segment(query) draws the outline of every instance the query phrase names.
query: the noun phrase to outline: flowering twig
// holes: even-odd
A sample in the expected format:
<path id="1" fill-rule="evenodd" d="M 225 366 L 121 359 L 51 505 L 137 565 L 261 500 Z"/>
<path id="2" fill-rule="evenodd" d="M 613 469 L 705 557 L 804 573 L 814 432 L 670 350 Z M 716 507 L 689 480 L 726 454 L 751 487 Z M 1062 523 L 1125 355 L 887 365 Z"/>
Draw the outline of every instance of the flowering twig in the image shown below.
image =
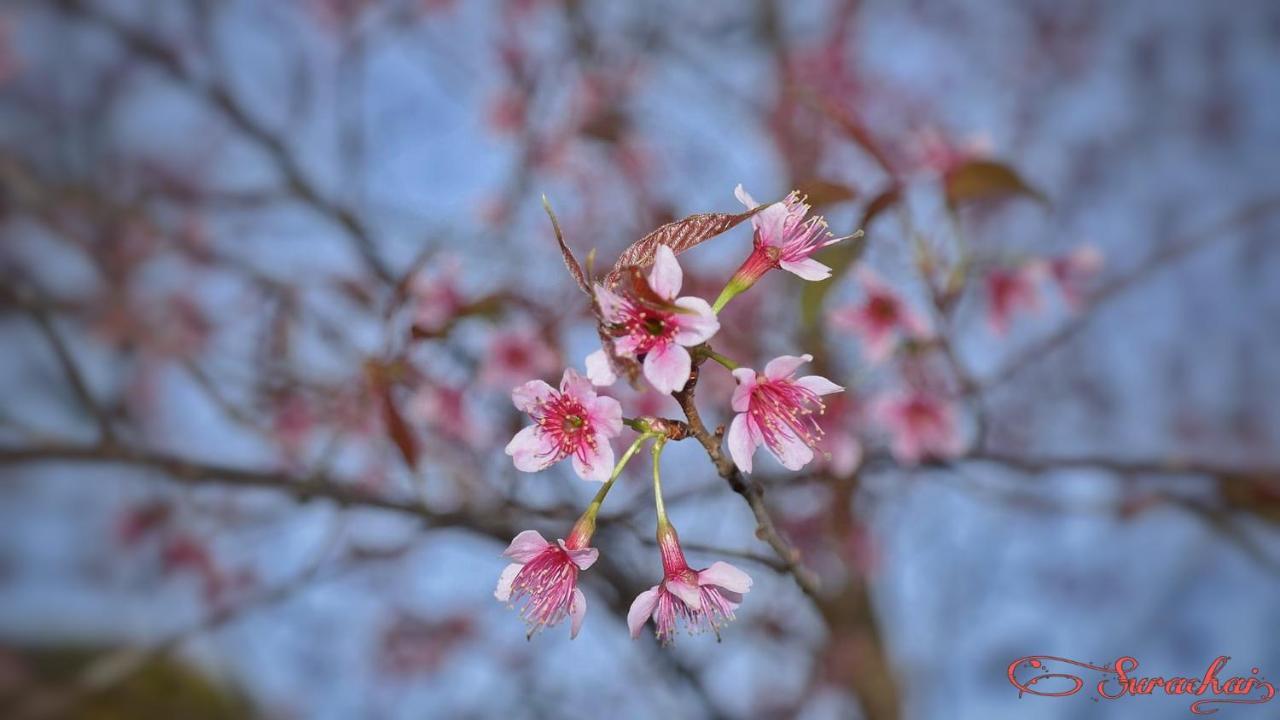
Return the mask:
<path id="1" fill-rule="evenodd" d="M 673 394 L 685 414 L 690 433 L 703 447 L 719 474 L 735 492 L 742 496 L 750 508 L 757 523 L 756 535 L 770 546 L 779 558 L 785 571 L 792 575 L 796 583 L 807 594 L 816 599 L 819 591 L 819 580 L 816 574 L 800 562 L 798 553 L 778 531 L 770 513 L 763 500 L 763 489 L 758 482 L 746 478 L 722 449 L 722 428 L 713 433 L 706 428 L 696 407 L 695 396 L 700 366 L 707 357 L 699 352 L 695 357 L 688 383 L 680 390 Z"/>

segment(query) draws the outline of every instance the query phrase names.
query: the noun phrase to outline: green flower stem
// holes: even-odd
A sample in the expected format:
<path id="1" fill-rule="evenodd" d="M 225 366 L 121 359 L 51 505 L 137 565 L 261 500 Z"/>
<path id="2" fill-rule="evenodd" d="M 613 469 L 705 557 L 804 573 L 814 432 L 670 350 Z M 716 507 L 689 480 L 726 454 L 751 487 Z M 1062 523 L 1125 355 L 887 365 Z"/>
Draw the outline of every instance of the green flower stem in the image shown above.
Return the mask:
<path id="1" fill-rule="evenodd" d="M 656 513 L 657 513 L 659 530 L 669 525 L 663 501 L 660 476 L 660 457 L 666 441 L 665 436 L 659 436 L 652 447 L 653 465 L 653 477 Z"/>
<path id="2" fill-rule="evenodd" d="M 629 461 L 639 450 L 642 444 L 656 435 L 649 433 L 644 433 L 635 440 L 615 466 L 610 477 L 600 488 L 587 508 L 575 524 L 571 534 L 578 537 L 582 538 L 585 543 L 594 534 L 597 515 L 605 498 L 615 482 Z"/>

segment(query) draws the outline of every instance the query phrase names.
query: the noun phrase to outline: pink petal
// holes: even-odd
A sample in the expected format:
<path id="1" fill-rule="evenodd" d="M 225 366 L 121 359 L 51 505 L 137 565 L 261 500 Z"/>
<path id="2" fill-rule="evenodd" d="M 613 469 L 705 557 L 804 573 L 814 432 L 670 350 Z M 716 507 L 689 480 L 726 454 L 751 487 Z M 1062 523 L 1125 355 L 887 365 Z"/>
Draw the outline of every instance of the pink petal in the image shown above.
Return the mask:
<path id="1" fill-rule="evenodd" d="M 778 380 L 790 377 L 800 365 L 809 362 L 813 359 L 811 355 L 806 354 L 799 356 L 782 355 L 772 360 L 765 366 L 763 374 L 768 380 Z"/>
<path id="2" fill-rule="evenodd" d="M 573 368 L 565 368 L 560 384 L 561 393 L 573 398 L 587 406 L 597 397 L 593 385 Z"/>
<path id="3" fill-rule="evenodd" d="M 753 369 L 741 367 L 733 370 L 732 374 L 737 382 L 731 398 L 731 407 L 736 412 L 746 412 L 749 408 L 750 397 L 758 382 L 757 375 Z"/>
<path id="4" fill-rule="evenodd" d="M 785 468 L 794 471 L 799 470 L 811 461 L 814 457 L 812 448 L 800 439 L 787 432 L 779 432 L 774 435 L 777 439 L 777 447 L 766 446 Z"/>
<path id="5" fill-rule="evenodd" d="M 800 377 L 794 383 L 820 396 L 838 392 L 842 392 L 845 388 L 834 383 L 826 378 L 815 375 Z"/>
<path id="6" fill-rule="evenodd" d="M 600 349 L 586 356 L 585 365 L 588 377 L 594 386 L 605 387 L 613 385 L 617 379 L 607 355 L 604 350 Z"/>
<path id="7" fill-rule="evenodd" d="M 701 592 L 698 586 L 692 584 L 680 578 L 671 578 L 664 581 L 664 585 L 666 589 L 677 597 L 693 610 L 697 610 L 701 608 L 702 602 Z"/>
<path id="8" fill-rule="evenodd" d="M 576 638 L 584 621 L 586 612 L 586 603 L 585 596 L 581 590 L 575 587 L 573 593 L 573 598 L 569 611 L 571 619 L 571 639 Z"/>
<path id="9" fill-rule="evenodd" d="M 620 357 L 627 357 L 632 358 L 636 356 L 638 347 L 641 341 L 640 337 L 636 335 L 628 335 L 614 339 L 614 352 Z"/>
<path id="10" fill-rule="evenodd" d="M 529 563 L 550 544 L 535 530 L 525 530 L 518 534 L 512 541 L 503 554 L 520 563 Z"/>
<path id="11" fill-rule="evenodd" d="M 649 276 L 649 283 L 654 292 L 666 300 L 674 300 L 682 285 L 682 271 L 671 248 L 665 245 L 659 245 L 656 252 L 653 266 Z"/>
<path id="12" fill-rule="evenodd" d="M 734 193 L 737 199 L 750 210 L 758 206 L 758 204 L 748 192 L 744 188 L 742 184 L 738 184 L 735 188 Z"/>
<path id="13" fill-rule="evenodd" d="M 868 361 L 872 364 L 879 364 L 892 355 L 897 346 L 897 338 L 891 327 L 877 325 L 873 327 L 866 327 L 862 333 L 862 340 Z"/>
<path id="14" fill-rule="evenodd" d="M 669 394 L 682 388 L 688 380 L 691 368 L 691 358 L 686 348 L 674 343 L 656 346 L 646 355 L 643 367 L 645 376 L 656 390 L 665 394 Z"/>
<path id="15" fill-rule="evenodd" d="M 698 573 L 698 579 L 699 585 L 710 585 L 719 587 L 734 593 L 743 594 L 749 591 L 752 585 L 752 581 L 748 574 L 732 565 L 722 561 L 717 561 L 707 568 Z"/>
<path id="16" fill-rule="evenodd" d="M 588 450 L 585 461 L 577 454 L 573 455 L 572 464 L 576 473 L 584 480 L 604 482 L 610 477 L 614 462 L 614 453 L 607 437 L 602 434 L 597 434 L 594 450 Z"/>
<path id="17" fill-rule="evenodd" d="M 778 264 L 783 270 L 788 271 L 806 281 L 820 281 L 829 278 L 832 272 L 828 266 L 812 258 L 806 258 L 798 261 L 782 261 Z"/>
<path id="18" fill-rule="evenodd" d="M 513 563 L 506 566 L 500 575 L 494 594 L 495 598 L 502 602 L 508 602 L 511 594 L 511 587 L 514 580 L 523 566 L 521 563 Z"/>
<path id="19" fill-rule="evenodd" d="M 753 455 L 758 445 L 751 436 L 748 426 L 748 417 L 744 412 L 735 416 L 729 428 L 727 440 L 728 448 L 732 459 L 740 471 L 747 473 L 752 472 L 753 464 Z"/>
<path id="20" fill-rule="evenodd" d="M 555 394 L 555 390 L 547 383 L 541 380 L 535 380 L 524 383 L 512 391 L 512 400 L 516 408 L 525 413 L 531 413 L 539 403 L 544 402 Z"/>
<path id="21" fill-rule="evenodd" d="M 902 324 L 912 337 L 916 339 L 926 339 L 932 334 L 929 324 L 922 316 L 914 311 L 904 308 L 901 313 L 902 317 Z"/>
<path id="22" fill-rule="evenodd" d="M 622 297 L 602 285 L 595 285 L 595 294 L 597 302 L 600 307 L 601 313 L 605 320 L 609 322 L 619 322 L 622 314 L 622 309 L 625 303 Z"/>
<path id="23" fill-rule="evenodd" d="M 558 451 L 554 443 L 535 425 L 531 425 L 524 428 L 515 435 L 505 448 L 505 452 L 512 457 L 516 468 L 524 472 L 537 472 L 547 468 L 559 459 Z"/>
<path id="24" fill-rule="evenodd" d="M 623 426 L 622 419 L 622 408 L 617 400 L 611 397 L 599 396 L 587 406 L 590 420 L 597 432 L 607 437 L 613 437 L 620 434 Z"/>
<path id="25" fill-rule="evenodd" d="M 675 314 L 676 331 L 674 335 L 674 340 L 681 345 L 688 346 L 696 345 L 709 339 L 719 330 L 720 326 L 718 319 L 707 302 L 701 298 L 686 296 L 676 300 L 675 305 L 690 310 L 692 314 L 680 313 Z"/>
<path id="26" fill-rule="evenodd" d="M 639 594 L 631 605 L 627 615 L 627 622 L 631 637 L 637 638 L 644 626 L 652 615 L 657 604 L 659 592 L 659 586 L 655 586 Z"/>
<path id="27" fill-rule="evenodd" d="M 595 563 L 599 555 L 599 551 L 595 548 L 570 549 L 562 539 L 557 541 L 559 546 L 568 556 L 570 560 L 581 570 L 587 570 Z"/>
<path id="28" fill-rule="evenodd" d="M 756 213 L 752 218 L 752 224 L 756 231 L 756 241 L 768 246 L 780 247 L 784 245 L 786 225 L 790 213 L 785 203 L 773 203 Z"/>

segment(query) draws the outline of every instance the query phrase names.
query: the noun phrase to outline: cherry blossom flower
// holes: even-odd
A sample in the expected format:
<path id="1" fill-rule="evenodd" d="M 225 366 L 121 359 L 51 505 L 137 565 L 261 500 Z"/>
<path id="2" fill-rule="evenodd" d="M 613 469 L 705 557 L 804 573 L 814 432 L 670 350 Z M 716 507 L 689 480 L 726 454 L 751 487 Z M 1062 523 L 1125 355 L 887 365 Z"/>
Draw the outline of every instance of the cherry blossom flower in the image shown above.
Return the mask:
<path id="1" fill-rule="evenodd" d="M 622 428 L 622 412 L 620 404 L 614 399 L 597 395 L 589 382 L 571 368 L 565 370 L 558 391 L 541 380 L 529 381 L 512 392 L 514 405 L 535 421 L 516 434 L 504 450 L 512 456 L 516 468 L 525 472 L 538 472 L 567 457 L 571 457 L 574 469 L 582 479 L 603 481 L 608 478 L 614 462 L 614 453 L 608 439 L 618 435 Z"/>
<path id="2" fill-rule="evenodd" d="M 1084 296 L 1083 285 L 1101 269 L 1104 261 L 1101 252 L 1093 245 L 1083 245 L 1064 255 L 1050 260 L 1048 264 L 1048 272 L 1061 291 L 1066 302 L 1072 309 L 1077 309 L 1083 304 Z"/>
<path id="3" fill-rule="evenodd" d="M 1002 335 L 1007 332 L 1013 315 L 1021 310 L 1036 312 L 1040 307 L 1040 299 L 1037 285 L 1044 272 L 1042 263 L 1025 263 L 1017 268 L 992 270 L 986 277 L 986 286 L 988 298 L 988 310 L 987 317 L 989 325 L 996 334 Z"/>
<path id="4" fill-rule="evenodd" d="M 692 635 L 709 629 L 719 637 L 720 628 L 735 618 L 734 612 L 742 602 L 742 596 L 750 590 L 753 582 L 747 573 L 726 562 L 718 561 L 705 569 L 693 570 L 688 566 L 675 530 L 670 524 L 660 523 L 658 537 L 664 572 L 663 581 L 638 595 L 629 609 L 627 621 L 632 638 L 637 638 L 648 620 L 653 619 L 657 638 L 664 646 L 673 640 L 678 619 Z"/>
<path id="5" fill-rule="evenodd" d="M 904 338 L 923 339 L 931 333 L 925 319 L 908 307 L 904 300 L 870 269 L 860 268 L 858 277 L 865 294 L 864 300 L 859 304 L 835 310 L 831 313 L 830 320 L 833 326 L 853 332 L 859 336 L 868 360 L 873 364 L 882 362 L 894 352 L 900 340 Z"/>
<path id="6" fill-rule="evenodd" d="M 683 283 L 683 274 L 672 250 L 665 245 L 658 248 L 653 267 L 647 279 L 648 290 L 653 297 L 645 297 L 645 289 L 622 295 L 597 284 L 596 294 L 604 320 L 615 335 L 614 348 L 619 357 L 642 358 L 644 375 L 655 389 L 663 393 L 671 393 L 682 388 L 688 380 L 691 368 L 691 356 L 686 349 L 706 341 L 719 330 L 719 323 L 707 302 L 697 297 L 676 297 Z M 615 379 L 602 350 L 587 358 L 588 376 L 601 385 Z"/>
<path id="7" fill-rule="evenodd" d="M 913 391 L 908 393 L 885 396 L 873 403 L 871 413 L 874 421 L 888 430 L 892 437 L 891 452 L 900 463 L 913 465 L 925 458 L 944 458 L 958 456 L 964 450 L 956 410 L 949 401 L 924 391 Z"/>
<path id="8" fill-rule="evenodd" d="M 717 312 L 733 297 L 749 288 L 770 269 L 781 268 L 805 280 L 818 281 L 830 277 L 832 269 L 810 257 L 817 251 L 842 239 L 833 237 L 827 229 L 827 222 L 820 216 L 807 217 L 810 207 L 794 190 L 781 202 L 771 204 L 751 217 L 754 232 L 752 252 L 732 277 L 714 306 Z M 735 196 L 749 209 L 756 209 L 759 205 L 740 183 L 735 189 Z"/>
<path id="9" fill-rule="evenodd" d="M 738 383 L 732 397 L 732 408 L 737 413 L 728 431 L 728 445 L 731 456 L 738 468 L 744 472 L 752 472 L 754 451 L 763 444 L 787 469 L 798 470 L 814 458 L 813 449 L 824 434 L 814 417 L 825 409 L 821 396 L 845 390 L 825 378 L 815 375 L 793 378 L 795 371 L 802 364 L 812 360 L 812 355 L 781 356 L 769 362 L 761 375 L 749 368 L 738 368 L 732 371 Z"/>
<path id="10" fill-rule="evenodd" d="M 554 544 L 547 542 L 537 531 L 527 530 L 517 535 L 503 554 L 515 561 L 501 572 L 494 595 L 497 600 L 514 605 L 523 602 L 521 616 L 529 626 L 529 637 L 543 628 L 557 624 L 567 616 L 571 617 L 571 639 L 579 633 L 586 611 L 586 598 L 577 586 L 578 574 L 592 566 L 598 558 L 598 550 L 587 546 L 590 534 L 582 531 L 578 525 L 567 540 L 560 539 Z"/>
<path id="11" fill-rule="evenodd" d="M 552 373 L 558 365 L 558 355 L 537 332 L 525 328 L 498 330 L 492 336 L 480 373 L 481 381 L 491 386 L 508 388 L 529 377 L 539 377 Z"/>

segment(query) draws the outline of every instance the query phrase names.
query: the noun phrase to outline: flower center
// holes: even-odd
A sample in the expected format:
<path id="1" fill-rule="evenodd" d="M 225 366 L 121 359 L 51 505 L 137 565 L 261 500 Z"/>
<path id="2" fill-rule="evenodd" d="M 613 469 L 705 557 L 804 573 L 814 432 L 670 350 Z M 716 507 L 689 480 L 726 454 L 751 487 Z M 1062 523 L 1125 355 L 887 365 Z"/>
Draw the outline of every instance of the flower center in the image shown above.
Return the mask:
<path id="1" fill-rule="evenodd" d="M 810 447 L 815 447 L 824 434 L 814 416 L 825 411 L 825 405 L 817 394 L 789 380 L 779 380 L 771 381 L 762 379 L 752 392 L 749 411 L 760 430 L 766 444 L 771 448 L 780 448 L 784 440 L 794 437 Z"/>
<path id="2" fill-rule="evenodd" d="M 877 320 L 885 323 L 889 323 L 895 321 L 897 317 L 897 304 L 894 298 L 881 294 L 876 294 L 871 297 L 868 304 L 868 308 L 871 315 Z"/>
<path id="3" fill-rule="evenodd" d="M 553 396 L 542 404 L 537 410 L 536 421 L 544 434 L 552 441 L 554 448 L 553 453 L 560 457 L 575 455 L 585 461 L 595 449 L 596 438 L 589 421 L 589 414 L 581 402 L 571 396 L 561 393 Z"/>

